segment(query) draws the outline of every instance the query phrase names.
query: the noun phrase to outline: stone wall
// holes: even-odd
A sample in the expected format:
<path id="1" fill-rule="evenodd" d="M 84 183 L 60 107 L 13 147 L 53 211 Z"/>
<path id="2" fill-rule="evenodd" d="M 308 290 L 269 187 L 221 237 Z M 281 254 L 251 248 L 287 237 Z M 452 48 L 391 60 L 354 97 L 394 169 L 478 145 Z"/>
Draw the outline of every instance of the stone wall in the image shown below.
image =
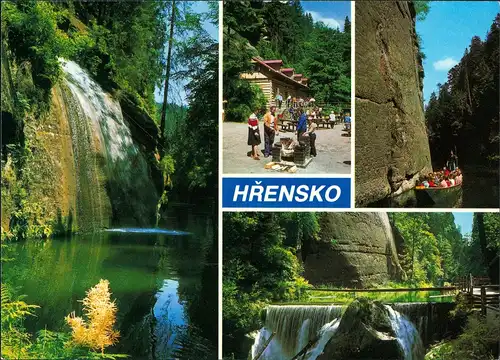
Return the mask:
<path id="1" fill-rule="evenodd" d="M 356 25 L 355 113 L 356 155 L 355 183 L 357 206 L 365 206 L 411 187 L 419 173 L 428 173 L 431 169 L 430 154 L 423 109 L 422 85 L 423 72 L 415 28 L 415 12 L 412 2 L 380 1 L 382 2 L 358 2 L 355 7 Z"/>
<path id="2" fill-rule="evenodd" d="M 394 239 L 386 213 L 324 213 L 320 220 L 321 232 L 319 241 L 311 253 L 307 254 L 303 260 L 305 272 L 304 277 L 313 285 L 329 284 L 337 286 L 354 287 L 365 287 L 382 283 L 391 279 L 397 279 L 401 277 L 402 271 L 398 261 Z"/>

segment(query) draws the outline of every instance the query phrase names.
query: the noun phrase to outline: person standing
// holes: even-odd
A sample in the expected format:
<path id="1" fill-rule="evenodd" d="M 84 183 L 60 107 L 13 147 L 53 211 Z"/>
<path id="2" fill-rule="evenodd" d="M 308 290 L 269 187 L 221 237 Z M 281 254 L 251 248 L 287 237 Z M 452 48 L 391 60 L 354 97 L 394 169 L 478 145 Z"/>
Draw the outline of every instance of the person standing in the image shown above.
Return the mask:
<path id="1" fill-rule="evenodd" d="M 333 129 L 335 124 L 336 118 L 335 120 L 335 115 L 334 111 L 331 111 L 330 115 L 329 116 L 330 124 L 332 129 Z"/>
<path id="2" fill-rule="evenodd" d="M 247 144 L 251 146 L 251 157 L 255 160 L 260 160 L 258 147 L 261 143 L 260 130 L 259 132 L 258 120 L 257 116 L 260 111 L 256 110 L 250 116 L 248 120 L 248 140 Z"/>
<path id="3" fill-rule="evenodd" d="M 275 97 L 275 104 L 280 108 L 281 108 L 280 101 L 280 96 L 282 96 L 278 93 Z"/>
<path id="4" fill-rule="evenodd" d="M 446 165 L 447 165 L 446 167 L 451 171 L 453 171 L 457 169 L 458 165 L 458 158 L 451 149 L 450 153 L 450 157 Z"/>
<path id="5" fill-rule="evenodd" d="M 313 120 L 311 120 L 310 119 L 308 132 L 310 140 L 310 155 L 316 157 L 317 155 L 315 144 L 316 139 L 316 135 L 315 131 L 317 127 L 317 123 Z"/>
<path id="6" fill-rule="evenodd" d="M 350 113 L 347 113 L 344 119 L 346 129 L 349 130 L 351 129 L 351 118 Z"/>
<path id="7" fill-rule="evenodd" d="M 299 111 L 301 115 L 300 116 L 298 120 L 297 129 L 297 138 L 299 142 L 302 136 L 307 130 L 307 116 L 302 108 L 300 108 Z"/>
<path id="8" fill-rule="evenodd" d="M 292 99 L 291 95 L 288 95 L 287 99 L 286 100 L 286 104 L 287 108 L 290 108 L 291 106 Z"/>
<path id="9" fill-rule="evenodd" d="M 278 132 L 278 128 L 276 116 L 276 107 L 271 107 L 269 112 L 266 113 L 264 117 L 264 136 L 265 144 L 264 157 L 269 157 L 271 153 L 273 144 L 275 136 Z"/>

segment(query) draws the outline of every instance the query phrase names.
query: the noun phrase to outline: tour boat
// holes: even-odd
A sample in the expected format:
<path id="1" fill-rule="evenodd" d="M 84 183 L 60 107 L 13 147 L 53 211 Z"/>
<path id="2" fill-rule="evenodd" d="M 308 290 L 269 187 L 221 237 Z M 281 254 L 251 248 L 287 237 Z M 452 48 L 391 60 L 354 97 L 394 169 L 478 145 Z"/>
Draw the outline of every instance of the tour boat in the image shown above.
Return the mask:
<path id="1" fill-rule="evenodd" d="M 428 205 L 436 207 L 453 207 L 458 206 L 461 200 L 462 196 L 462 189 L 463 179 L 461 184 L 455 185 L 448 187 L 429 187 L 427 188 L 419 186 L 415 187 L 415 191 L 418 204 L 422 206 Z"/>

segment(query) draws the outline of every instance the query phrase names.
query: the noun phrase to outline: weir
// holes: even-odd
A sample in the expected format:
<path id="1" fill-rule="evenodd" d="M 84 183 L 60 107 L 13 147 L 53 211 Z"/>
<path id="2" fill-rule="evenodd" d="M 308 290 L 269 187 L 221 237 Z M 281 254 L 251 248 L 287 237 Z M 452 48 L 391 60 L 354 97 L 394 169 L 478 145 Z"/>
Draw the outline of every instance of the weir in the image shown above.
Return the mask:
<path id="1" fill-rule="evenodd" d="M 412 322 L 418 331 L 423 342 L 424 346 L 442 339 L 446 336 L 456 332 L 463 324 L 464 319 L 456 318 L 452 320 L 450 313 L 455 307 L 455 303 L 428 303 L 423 302 L 419 303 L 396 303 L 390 305 L 393 309 L 402 314 Z"/>
<path id="2" fill-rule="evenodd" d="M 335 331 L 338 326 L 338 319 L 341 315 L 342 310 L 342 306 L 306 306 L 294 305 L 292 306 L 269 306 L 266 310 L 265 326 L 260 330 L 252 347 L 251 351 L 252 359 L 260 352 L 273 332 L 276 334 L 259 359 L 264 360 L 275 360 L 287 358 L 290 359 L 298 353 L 312 340 L 315 340 L 319 335 L 319 342 L 305 355 L 304 359 L 316 359 Z"/>
<path id="3" fill-rule="evenodd" d="M 347 307 L 338 305 L 271 305 L 266 310 L 266 316 L 264 324 L 256 336 L 249 355 L 253 359 L 265 348 L 259 360 L 291 359 L 301 351 L 311 341 L 316 341 L 305 354 L 304 358 L 309 360 L 322 359 L 321 354 L 327 346 L 334 346 L 337 339 L 336 332 L 341 326 L 343 310 Z M 456 305 L 452 303 L 397 303 L 383 305 L 394 334 L 404 352 L 404 360 L 418 360 L 422 358 L 424 348 L 433 342 L 437 341 L 454 332 L 460 327 L 459 320 L 452 320 L 449 314 Z M 274 336 L 268 344 L 268 340 L 274 332 Z"/>
<path id="4" fill-rule="evenodd" d="M 77 181 L 77 222 L 79 231 L 95 231 L 111 225 L 134 225 L 145 226 L 153 224 L 155 206 L 158 195 L 154 186 L 145 156 L 132 139 L 132 134 L 128 124 L 124 119 L 119 102 L 106 92 L 91 78 L 87 72 L 74 62 L 60 59 L 65 78 L 62 88 L 63 98 L 71 131 L 73 149 Z"/>

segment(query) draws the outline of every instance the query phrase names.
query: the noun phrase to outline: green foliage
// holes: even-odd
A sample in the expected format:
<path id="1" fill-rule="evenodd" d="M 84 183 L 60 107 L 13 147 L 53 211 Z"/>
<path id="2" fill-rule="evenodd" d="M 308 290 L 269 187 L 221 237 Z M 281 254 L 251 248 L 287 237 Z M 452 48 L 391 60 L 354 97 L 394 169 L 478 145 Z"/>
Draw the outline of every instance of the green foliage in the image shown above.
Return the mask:
<path id="1" fill-rule="evenodd" d="M 150 115 L 155 116 L 156 105 L 154 101 L 154 94 L 155 86 L 162 84 L 165 59 L 163 51 L 166 38 L 166 15 L 169 2 L 83 2 L 79 1 L 74 3 L 74 15 L 81 20 L 89 38 L 85 46 L 81 47 L 75 56 L 78 62 L 89 70 L 100 83 L 110 88 L 119 88 L 133 94 L 137 94 L 143 101 L 144 107 Z"/>
<path id="2" fill-rule="evenodd" d="M 29 305 L 22 301 L 22 297 L 14 297 L 10 288 L 6 284 L 2 283 L 1 286 L 1 315 L 2 329 L 7 328 L 5 329 L 12 330 L 16 326 L 20 325 L 26 316 L 33 315 L 33 309 L 40 307 L 34 305 Z"/>
<path id="3" fill-rule="evenodd" d="M 288 247 L 284 244 L 293 242 L 285 238 L 286 231 L 284 226 L 291 223 L 290 213 L 225 213 L 223 221 L 224 253 L 223 295 L 224 299 L 223 306 L 224 343 L 230 345 L 224 351 L 229 353 L 238 351 L 237 345 L 245 334 L 260 327 L 259 314 L 266 304 L 273 302 L 296 300 L 303 298 L 305 289 L 309 286 L 305 280 L 300 277 L 301 267 L 294 253 L 295 247 Z M 301 226 L 303 234 L 307 232 L 307 227 Z"/>
<path id="4" fill-rule="evenodd" d="M 266 59 L 282 59 L 286 67 L 294 67 L 296 73 L 302 73 L 309 78 L 311 93 L 317 101 L 330 104 L 350 101 L 350 65 L 351 61 L 350 46 L 350 20 L 346 18 L 343 32 L 328 27 L 322 23 L 314 23 L 310 14 L 304 13 L 300 2 L 261 2 L 242 1 L 224 3 L 224 82 L 223 96 L 227 103 L 225 118 L 229 121 L 245 121 L 256 106 L 260 107 L 260 101 L 255 100 L 258 94 L 252 94 L 247 81 L 240 79 L 240 74 L 252 70 L 251 58 L 256 55 Z"/>
<path id="5" fill-rule="evenodd" d="M 179 122 L 171 137 L 167 140 L 170 153 L 176 162 L 176 173 L 173 178 L 179 192 L 217 197 L 218 141 L 218 94 L 217 90 L 218 78 L 218 43 L 200 28 L 195 36 L 179 47 L 177 56 L 178 60 L 183 62 L 185 69 L 181 74 L 191 80 L 186 87 L 188 95 L 188 109 L 184 121 Z M 217 18 L 214 13 L 209 18 Z"/>
<path id="6" fill-rule="evenodd" d="M 499 70 L 498 66 L 499 58 L 498 46 L 500 37 L 500 13 L 494 20 L 484 42 L 477 36 L 473 37 L 460 62 L 448 71 L 448 80 L 443 84 L 438 84 L 438 91 L 432 93 L 425 112 L 431 152 L 433 162 L 442 167 L 452 149 L 459 157 L 459 165 L 470 164 L 490 165 L 493 169 L 498 170 L 499 126 Z"/>
<path id="7" fill-rule="evenodd" d="M 436 291 L 432 292 L 393 292 L 369 293 L 343 292 L 315 291 L 311 292 L 304 303 L 323 304 L 348 304 L 358 298 L 365 298 L 376 301 L 380 301 L 386 303 L 405 303 L 416 302 L 420 303 L 425 302 L 449 302 L 453 301 L 453 294 L 446 297 L 434 298 L 430 298 L 430 296 L 440 295 L 440 293 Z M 387 285 L 382 287 L 387 288 Z"/>
<path id="8" fill-rule="evenodd" d="M 430 231 L 428 218 L 433 216 L 432 213 L 425 214 L 421 213 L 394 213 L 393 217 L 395 224 L 403 237 L 405 242 L 404 247 L 404 253 L 401 260 L 401 264 L 408 276 L 410 284 L 417 284 L 423 282 L 429 282 L 437 284 L 444 274 L 440 249 L 435 233 Z"/>
<path id="9" fill-rule="evenodd" d="M 499 259 L 500 243 L 499 239 L 500 229 L 500 213 L 474 213 L 473 227 L 471 241 L 471 248 L 476 251 L 474 255 L 479 259 L 479 269 L 489 276 L 493 284 L 499 283 L 499 275 L 498 271 L 499 267 Z"/>
<path id="10" fill-rule="evenodd" d="M 443 360 L 466 359 L 494 359 L 494 353 L 498 351 L 498 344 L 500 341 L 500 322 L 496 321 L 487 321 L 477 315 L 471 315 L 463 332 L 457 339 L 434 346 L 425 356 L 425 360 Z"/>
<path id="11" fill-rule="evenodd" d="M 498 236 L 500 232 L 500 215 L 496 213 L 478 213 L 474 214 L 473 232 L 463 236 L 455 224 L 453 214 L 449 213 L 391 213 L 392 220 L 404 239 L 404 247 L 400 262 L 408 277 L 411 284 L 428 283 L 441 286 L 443 281 L 452 282 L 459 277 L 471 275 L 476 276 L 483 276 L 489 274 L 495 284 L 498 274 L 498 259 L 497 255 L 499 247 Z"/>
<path id="12" fill-rule="evenodd" d="M 29 316 L 34 316 L 34 309 L 39 308 L 39 306 L 27 304 L 22 300 L 24 296 L 15 296 L 11 287 L 2 282 L 1 287 L 1 331 L 2 345 L 1 354 L 3 359 L 74 359 L 78 358 L 93 359 L 108 359 L 125 358 L 128 356 L 121 354 L 103 354 L 94 352 L 85 347 L 75 346 L 71 341 L 71 334 L 63 332 L 55 332 L 45 329 L 38 332 L 37 337 L 26 332 L 23 325 L 25 319 Z"/>
<path id="13" fill-rule="evenodd" d="M 46 103 L 52 86 L 59 78 L 61 74 L 58 57 L 70 55 L 71 47 L 67 35 L 57 27 L 64 14 L 60 12 L 49 2 L 25 1 L 17 2 L 2 2 L 2 22 L 6 22 L 8 44 L 17 63 L 21 64 L 27 61 L 31 66 L 33 79 L 35 86 L 41 89 L 40 98 L 34 100 L 40 103 Z"/>
<path id="14" fill-rule="evenodd" d="M 430 9 L 430 1 L 426 0 L 422 1 L 414 1 L 413 4 L 414 2 L 415 11 L 417 16 L 417 20 L 421 21 L 425 20 L 426 16 L 427 16 Z"/>

